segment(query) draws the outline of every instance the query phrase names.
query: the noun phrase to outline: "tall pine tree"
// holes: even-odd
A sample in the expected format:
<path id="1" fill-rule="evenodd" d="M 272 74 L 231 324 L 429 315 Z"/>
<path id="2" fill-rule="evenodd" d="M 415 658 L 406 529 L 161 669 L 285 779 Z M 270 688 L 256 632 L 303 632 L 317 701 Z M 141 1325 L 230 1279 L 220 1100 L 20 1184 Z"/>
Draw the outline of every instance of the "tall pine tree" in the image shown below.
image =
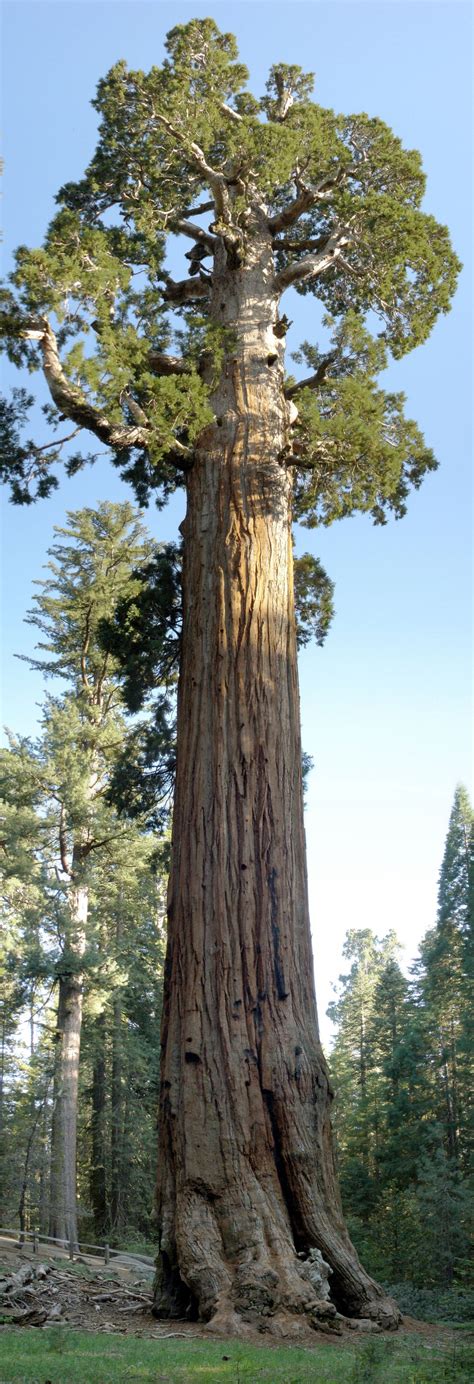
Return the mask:
<path id="1" fill-rule="evenodd" d="M 466 789 L 459 785 L 455 793 L 439 880 L 437 921 L 434 929 L 426 935 L 421 950 L 421 965 L 418 969 L 421 1000 L 429 1017 L 432 1048 L 435 1055 L 437 1074 L 437 1116 L 443 1128 L 447 1156 L 466 1173 L 472 1153 L 472 1094 L 474 1037 L 472 1022 L 474 995 L 473 983 L 474 821 L 472 809 Z"/>

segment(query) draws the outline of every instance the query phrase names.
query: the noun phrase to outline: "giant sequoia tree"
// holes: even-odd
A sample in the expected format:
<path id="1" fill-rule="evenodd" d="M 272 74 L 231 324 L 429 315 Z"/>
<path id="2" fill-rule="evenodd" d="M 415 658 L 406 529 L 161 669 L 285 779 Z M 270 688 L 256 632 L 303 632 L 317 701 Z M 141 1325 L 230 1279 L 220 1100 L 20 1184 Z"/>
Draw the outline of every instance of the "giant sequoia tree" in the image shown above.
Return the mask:
<path id="1" fill-rule="evenodd" d="M 292 515 L 313 526 L 363 509 L 382 523 L 387 512 L 403 515 L 408 492 L 435 463 L 415 424 L 404 417 L 402 396 L 381 391 L 375 380 L 390 351 L 398 357 L 427 337 L 439 313 L 448 309 L 458 266 L 445 228 L 420 210 L 425 183 L 418 153 L 405 150 L 386 125 L 365 115 L 339 116 L 311 102 L 312 77 L 284 64 L 272 68 L 263 99 L 250 96 L 234 39 L 206 18 L 177 27 L 168 35 L 166 60 L 146 75 L 119 62 L 99 85 L 95 106 L 100 116 L 99 144 L 82 181 L 64 186 L 42 249 L 19 249 L 11 287 L 5 292 L 5 328 L 10 359 L 42 371 L 52 397 L 47 412 L 59 438 L 41 446 L 21 439 L 30 396 L 20 390 L 1 413 L 7 469 L 18 501 L 55 484 L 51 468 L 71 434 L 91 433 L 144 501 L 152 489 L 161 504 L 176 484 L 186 485 L 187 509 L 183 530 L 183 620 L 178 717 L 178 749 L 162 1048 L 159 1180 L 160 1263 L 155 1310 L 162 1315 L 196 1311 L 217 1325 L 255 1314 L 275 1323 L 284 1312 L 304 1313 L 316 1322 L 321 1307 L 304 1258 L 316 1246 L 332 1267 L 332 1298 L 343 1310 L 396 1323 L 397 1311 L 362 1269 L 343 1225 L 331 1151 L 329 1080 L 318 1036 L 307 901 L 291 535 Z M 310 372 L 299 384 L 285 376 L 283 292 L 291 287 L 323 303 L 332 341 L 301 348 Z M 187 243 L 184 278 L 172 278 L 164 258 L 169 242 L 174 256 Z M 306 564 L 302 589 L 307 603 L 312 564 Z M 73 471 L 85 458 L 74 453 L 65 464 Z"/>

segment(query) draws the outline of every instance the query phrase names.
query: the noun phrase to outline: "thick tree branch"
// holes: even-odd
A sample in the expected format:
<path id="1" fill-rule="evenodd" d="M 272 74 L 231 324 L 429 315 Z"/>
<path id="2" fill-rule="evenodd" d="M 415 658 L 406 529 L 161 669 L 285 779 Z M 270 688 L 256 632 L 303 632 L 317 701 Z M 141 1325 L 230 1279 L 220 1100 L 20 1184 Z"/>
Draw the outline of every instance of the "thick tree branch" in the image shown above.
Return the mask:
<path id="1" fill-rule="evenodd" d="M 190 219 L 188 218 L 204 214 L 210 211 L 214 211 L 214 201 L 210 200 L 200 204 L 196 207 L 185 208 L 181 214 L 183 219 Z"/>
<path id="2" fill-rule="evenodd" d="M 43 370 L 53 401 L 62 413 L 93 433 L 106 445 L 118 450 L 134 446 L 147 448 L 151 440 L 152 432 L 150 425 L 137 421 L 135 427 L 111 422 L 105 415 L 88 403 L 80 388 L 72 384 L 65 375 L 59 357 L 55 333 L 46 318 L 39 318 L 22 332 L 23 337 L 40 343 L 43 359 Z M 183 471 L 189 470 L 193 462 L 193 451 L 174 438 L 165 458 L 167 464 Z M 124 389 L 121 397 L 134 415 L 142 421 L 146 416 L 129 391 Z M 195 287 L 194 280 L 190 286 Z"/>
<path id="3" fill-rule="evenodd" d="M 290 399 L 304 388 L 316 390 L 323 381 L 331 365 L 337 357 L 337 352 L 333 352 L 322 359 L 316 371 L 311 375 L 300 380 L 294 384 L 290 385 L 285 388 L 285 396 Z"/>
<path id="4" fill-rule="evenodd" d="M 175 438 L 173 444 L 164 458 L 165 463 L 175 466 L 179 470 L 186 472 L 191 469 L 194 461 L 194 453 L 193 449 L 181 443 Z"/>
<path id="5" fill-rule="evenodd" d="M 172 356 L 162 352 L 156 351 L 150 351 L 148 358 L 148 366 L 154 374 L 160 376 L 183 375 L 189 373 L 189 367 L 186 361 L 182 357 Z"/>
<path id="6" fill-rule="evenodd" d="M 294 93 L 291 87 L 286 87 L 282 72 L 277 72 L 275 78 L 275 83 L 277 91 L 277 100 L 272 115 L 272 119 L 282 124 L 294 103 Z"/>
<path id="7" fill-rule="evenodd" d="M 342 253 L 343 248 L 349 244 L 349 239 L 345 228 L 338 227 L 327 239 L 324 246 L 319 252 L 309 255 L 286 266 L 275 278 L 275 286 L 280 292 L 289 286 L 320 275 L 335 262 Z"/>
<path id="8" fill-rule="evenodd" d="M 208 249 L 209 254 L 213 254 L 217 243 L 216 237 L 199 226 L 194 224 L 186 219 L 179 219 L 173 227 L 173 231 L 179 232 L 191 238 Z"/>
<path id="9" fill-rule="evenodd" d="M 333 461 L 330 450 L 339 445 L 335 439 L 326 438 L 316 445 L 307 443 L 302 440 L 294 438 L 292 450 L 287 457 L 286 466 L 301 469 L 314 471 Z"/>
<path id="10" fill-rule="evenodd" d="M 194 277 L 189 279 L 177 282 L 167 277 L 165 287 L 163 293 L 165 300 L 176 306 L 193 299 L 208 297 L 210 290 L 210 284 L 204 279 L 198 277 Z"/>
<path id="11" fill-rule="evenodd" d="M 59 848 L 62 872 L 67 874 L 70 879 L 74 876 L 68 860 L 67 851 L 67 831 L 65 809 L 61 802 L 59 825 Z"/>
<path id="12" fill-rule="evenodd" d="M 339 170 L 337 176 L 326 178 L 314 187 L 306 185 L 297 174 L 294 179 L 298 195 L 290 205 L 274 217 L 269 219 L 269 226 L 274 235 L 292 225 L 306 212 L 319 202 L 328 200 L 333 192 L 337 189 L 350 171 L 350 169 Z"/>
<path id="13" fill-rule="evenodd" d="M 312 208 L 316 201 L 316 195 L 311 189 L 305 188 L 288 207 L 276 216 L 269 219 L 269 226 L 271 231 L 276 234 L 280 231 L 285 229 L 295 223 L 304 213 Z"/>
<path id="14" fill-rule="evenodd" d="M 308 238 L 298 241 L 285 238 L 280 239 L 276 238 L 273 242 L 273 249 L 276 251 L 281 250 L 285 250 L 296 253 L 303 250 L 312 251 L 317 251 L 325 245 L 328 236 L 321 236 L 317 238 Z"/>
<path id="15" fill-rule="evenodd" d="M 102 692 L 104 680 L 105 679 L 109 662 L 109 654 L 107 651 L 104 657 L 100 674 L 97 681 L 95 696 L 96 705 L 100 708 L 102 708 Z"/>
<path id="16" fill-rule="evenodd" d="M 80 387 L 71 383 L 66 377 L 59 357 L 56 336 L 47 319 L 39 318 L 36 322 L 22 332 L 24 338 L 39 341 L 42 354 L 43 372 L 53 401 L 60 412 L 82 427 L 86 428 L 93 433 L 106 445 L 118 450 L 133 446 L 146 447 L 150 440 L 150 430 L 141 426 L 129 426 L 112 422 L 107 416 L 88 402 Z"/>
<path id="17" fill-rule="evenodd" d="M 120 402 L 126 404 L 136 424 L 141 427 L 149 428 L 149 421 L 144 411 L 134 398 L 128 389 L 124 389 L 121 394 L 120 398 Z"/>
<path id="18" fill-rule="evenodd" d="M 222 101 L 220 108 L 224 114 L 232 120 L 237 123 L 243 123 L 243 118 L 238 112 L 233 109 L 226 103 Z"/>

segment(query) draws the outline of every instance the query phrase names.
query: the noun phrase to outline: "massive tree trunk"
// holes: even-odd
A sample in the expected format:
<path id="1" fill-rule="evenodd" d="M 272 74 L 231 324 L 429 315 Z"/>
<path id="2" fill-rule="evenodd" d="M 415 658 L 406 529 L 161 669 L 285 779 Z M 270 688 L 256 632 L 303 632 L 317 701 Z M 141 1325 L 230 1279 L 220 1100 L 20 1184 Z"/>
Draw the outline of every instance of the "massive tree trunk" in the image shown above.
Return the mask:
<path id="1" fill-rule="evenodd" d="M 95 1042 L 92 1079 L 91 1146 L 90 1197 L 94 1220 L 94 1234 L 101 1239 L 106 1235 L 108 1219 L 106 1185 L 106 1060 L 105 1045 L 106 1037 L 105 1014 L 101 1013 L 95 1023 Z"/>
<path id="2" fill-rule="evenodd" d="M 75 968 L 60 974 L 57 1021 L 51 1141 L 51 1167 L 49 1235 L 76 1246 L 78 1242 L 76 1190 L 77 1105 L 83 997 L 83 977 L 79 969 L 84 954 L 88 904 L 88 891 L 86 886 L 76 886 L 71 891 L 71 936 L 68 940 L 68 954 Z"/>
<path id="3" fill-rule="evenodd" d="M 39 1194 L 38 1198 L 39 1220 L 39 1232 L 47 1236 L 49 1227 L 49 1195 L 50 1173 L 50 1147 L 51 1143 L 50 1134 L 49 1103 L 49 1084 L 45 1092 L 42 1116 L 41 1139 L 41 1149 L 39 1173 Z"/>
<path id="4" fill-rule="evenodd" d="M 24 1243 L 25 1235 L 24 1233 L 27 1228 L 28 1204 L 29 1175 L 30 1169 L 30 1160 L 37 1128 L 41 1114 L 41 1106 L 34 1114 L 34 1106 L 33 1106 L 31 1118 L 32 1121 L 28 1137 L 24 1159 L 18 1210 L 18 1214 L 20 1229 L 20 1243 Z"/>
<path id="5" fill-rule="evenodd" d="M 2 1019 L 2 1029 L 0 1043 L 0 1136 L 3 1136 L 3 1116 L 4 1094 L 5 1063 L 6 1049 L 6 1038 L 7 1026 L 5 1014 Z"/>
<path id="6" fill-rule="evenodd" d="M 123 1206 L 123 1148 L 124 1126 L 123 1095 L 123 1032 L 122 993 L 119 987 L 114 994 L 113 1005 L 112 1040 L 111 1103 L 111 1164 L 110 1209 L 111 1227 L 117 1240 L 120 1236 Z M 117 913 L 115 931 L 115 943 L 116 955 L 120 957 L 123 927 L 122 918 L 122 905 L 120 900 Z"/>
<path id="7" fill-rule="evenodd" d="M 113 1009 L 112 1057 L 111 1103 L 111 1192 L 110 1196 L 111 1214 L 111 1227 L 117 1239 L 119 1237 L 122 1215 L 123 1187 L 122 1182 L 123 1146 L 123 1091 L 122 1068 L 122 1002 L 120 992 L 114 996 Z"/>
<path id="8" fill-rule="evenodd" d="M 334 1168 L 330 1124 L 331 1087 L 319 1039 L 309 924 L 303 816 L 299 702 L 292 579 L 291 480 L 283 461 L 289 414 L 283 393 L 282 337 L 275 333 L 278 306 L 269 233 L 256 212 L 244 266 L 230 270 L 221 251 L 213 274 L 213 317 L 233 333 L 213 402 L 216 418 L 203 435 L 188 484 L 188 505 L 184 528 L 184 627 L 178 715 L 178 754 L 164 1006 L 158 1205 L 161 1242 L 154 1311 L 160 1316 L 194 1313 L 227 1331 L 257 1319 L 280 1330 L 292 1314 L 305 1314 L 316 1326 L 340 1311 L 396 1324 L 398 1312 L 362 1269 L 344 1226 Z M 332 1270 L 332 1303 L 321 1301 L 304 1260 L 313 1246 L 319 1248 Z"/>

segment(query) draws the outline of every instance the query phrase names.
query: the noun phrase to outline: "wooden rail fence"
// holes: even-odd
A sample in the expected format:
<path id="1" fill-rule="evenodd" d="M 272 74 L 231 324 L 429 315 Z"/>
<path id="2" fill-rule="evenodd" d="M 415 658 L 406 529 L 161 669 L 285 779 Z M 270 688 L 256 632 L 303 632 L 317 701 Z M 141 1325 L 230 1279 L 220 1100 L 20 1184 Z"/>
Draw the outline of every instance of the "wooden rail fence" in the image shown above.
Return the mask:
<path id="1" fill-rule="evenodd" d="M 57 1245 L 69 1252 L 69 1257 L 72 1261 L 76 1255 L 85 1252 L 94 1253 L 98 1257 L 103 1257 L 105 1264 L 109 1264 L 111 1256 L 129 1252 L 125 1250 L 112 1249 L 107 1242 L 102 1245 L 93 1245 L 71 1239 L 70 1241 L 42 1234 L 37 1230 L 23 1230 L 8 1228 L 0 1226 L 0 1236 L 13 1238 L 16 1244 L 21 1246 L 31 1240 L 33 1253 L 37 1253 L 42 1243 Z M 131 1259 L 139 1257 L 130 1254 Z"/>

